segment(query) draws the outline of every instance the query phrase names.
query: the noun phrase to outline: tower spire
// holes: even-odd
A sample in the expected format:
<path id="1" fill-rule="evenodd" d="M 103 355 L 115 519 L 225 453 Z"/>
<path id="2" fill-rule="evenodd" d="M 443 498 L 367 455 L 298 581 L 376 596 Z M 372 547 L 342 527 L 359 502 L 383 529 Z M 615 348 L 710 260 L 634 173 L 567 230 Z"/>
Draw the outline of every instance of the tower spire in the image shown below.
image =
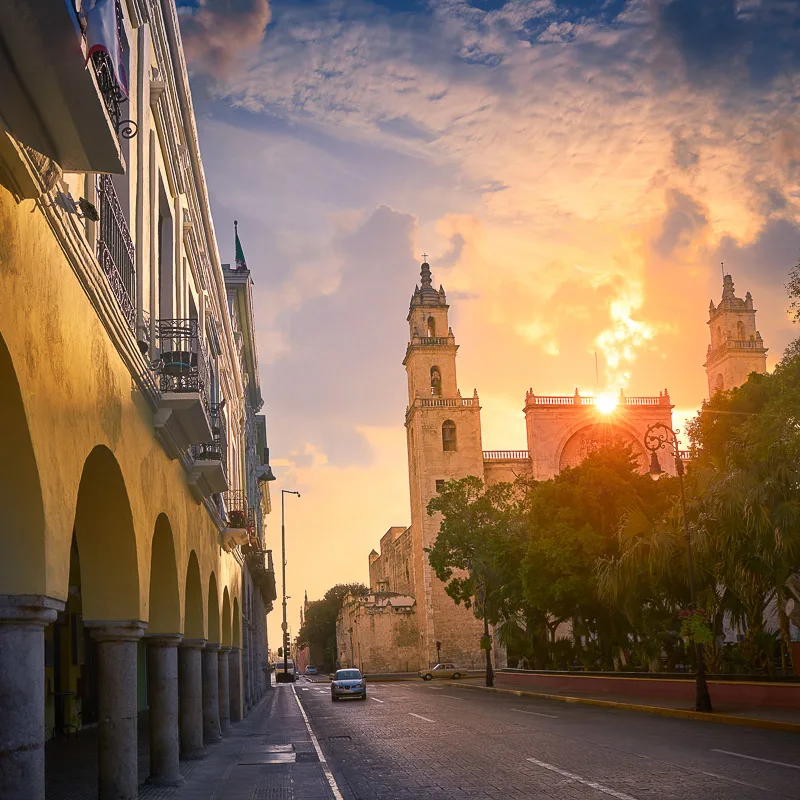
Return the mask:
<path id="1" fill-rule="evenodd" d="M 246 270 L 247 268 L 246 262 L 238 232 L 238 220 L 234 220 L 235 238 L 235 268 L 238 270 Z"/>

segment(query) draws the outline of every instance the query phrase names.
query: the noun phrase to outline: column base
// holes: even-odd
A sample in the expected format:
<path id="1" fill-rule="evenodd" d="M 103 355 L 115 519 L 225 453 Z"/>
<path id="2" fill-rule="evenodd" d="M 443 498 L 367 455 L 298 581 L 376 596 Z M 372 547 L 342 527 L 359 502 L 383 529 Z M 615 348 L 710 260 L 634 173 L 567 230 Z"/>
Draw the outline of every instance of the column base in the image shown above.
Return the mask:
<path id="1" fill-rule="evenodd" d="M 180 760 L 188 761 L 192 761 L 203 760 L 206 756 L 205 749 L 199 749 L 184 753 L 180 753 Z"/>
<path id="2" fill-rule="evenodd" d="M 220 743 L 222 741 L 222 737 L 223 736 L 219 735 L 214 738 L 208 737 L 204 737 L 204 744 L 208 744 L 207 745 Z"/>

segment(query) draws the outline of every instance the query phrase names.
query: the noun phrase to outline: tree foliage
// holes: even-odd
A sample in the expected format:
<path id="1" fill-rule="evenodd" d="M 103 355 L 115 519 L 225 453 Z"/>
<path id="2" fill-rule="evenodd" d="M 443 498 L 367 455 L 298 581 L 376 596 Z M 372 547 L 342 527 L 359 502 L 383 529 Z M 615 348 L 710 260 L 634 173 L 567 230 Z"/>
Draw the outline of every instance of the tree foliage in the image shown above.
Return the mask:
<path id="1" fill-rule="evenodd" d="M 324 669 L 329 671 L 334 669 L 336 660 L 336 621 L 346 596 L 350 594 L 357 596 L 368 593 L 368 588 L 359 582 L 348 584 L 337 584 L 327 591 L 322 599 L 310 602 L 304 616 L 303 624 L 297 637 L 297 645 L 310 647 L 312 658 Z"/>

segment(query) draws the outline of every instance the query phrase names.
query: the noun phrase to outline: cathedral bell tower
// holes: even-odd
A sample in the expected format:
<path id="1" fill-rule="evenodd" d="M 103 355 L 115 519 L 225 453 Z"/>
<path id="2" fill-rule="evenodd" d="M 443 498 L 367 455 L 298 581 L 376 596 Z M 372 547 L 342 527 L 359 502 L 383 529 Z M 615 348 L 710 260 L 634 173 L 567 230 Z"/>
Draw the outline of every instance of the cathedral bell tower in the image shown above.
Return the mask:
<path id="1" fill-rule="evenodd" d="M 743 299 L 735 297 L 733 277 L 724 274 L 722 299 L 717 307 L 710 301 L 708 324 L 710 328 L 711 343 L 708 347 L 705 366 L 708 378 L 709 398 L 716 392 L 741 386 L 752 372 L 766 373 L 766 349 L 756 325 L 752 295 L 748 291 Z"/>
<path id="2" fill-rule="evenodd" d="M 435 543 L 441 517 L 427 515 L 427 504 L 444 482 L 472 475 L 484 479 L 479 400 L 476 391 L 469 397 L 462 397 L 457 385 L 456 368 L 457 345 L 448 320 L 449 308 L 443 288 L 433 289 L 430 265 L 426 262 L 421 265 L 421 282 L 412 295 L 408 317 L 409 341 L 403 363 L 407 371 L 409 398 L 406 420 L 410 486 L 414 583 L 422 637 L 421 669 L 436 664 L 437 653 L 436 642 L 440 643 L 441 659 L 464 668 L 481 667 L 483 654 L 479 647 L 483 627 L 471 611 L 455 604 L 431 570 L 425 549 Z"/>

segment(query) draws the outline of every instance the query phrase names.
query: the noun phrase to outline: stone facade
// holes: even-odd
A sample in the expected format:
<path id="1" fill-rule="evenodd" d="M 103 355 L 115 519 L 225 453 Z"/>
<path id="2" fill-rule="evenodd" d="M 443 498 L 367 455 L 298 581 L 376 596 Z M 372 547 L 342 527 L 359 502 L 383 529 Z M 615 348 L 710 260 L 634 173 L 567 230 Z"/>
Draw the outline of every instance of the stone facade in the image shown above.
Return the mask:
<path id="1" fill-rule="evenodd" d="M 454 662 L 464 668 L 482 668 L 485 662 L 479 646 L 484 627 L 471 611 L 454 603 L 432 571 L 425 553 L 437 537 L 441 518 L 427 514 L 427 505 L 443 482 L 472 475 L 489 484 L 525 478 L 548 480 L 566 468 L 578 465 L 595 447 L 614 440 L 630 444 L 644 472 L 650 464 L 643 443 L 647 427 L 657 422 L 671 426 L 673 405 L 666 389 L 653 396 L 583 396 L 577 390 L 570 396 L 536 395 L 531 388 L 526 395 L 524 408 L 528 449 L 483 451 L 478 391 L 464 398 L 458 387 L 456 367 L 457 344 L 448 319 L 449 308 L 443 288 L 433 289 L 429 264 L 422 264 L 421 282 L 412 295 L 408 317 L 409 341 L 403 363 L 408 377 L 407 444 L 412 525 L 389 528 L 380 541 L 380 552 L 372 551 L 369 556 L 371 593 L 368 598 L 350 598 L 338 620 L 337 637 L 340 662 L 358 664 L 367 671 L 402 671 L 428 667 L 440 660 Z M 402 596 L 410 601 L 401 614 L 391 603 L 378 602 L 377 597 Z M 667 451 L 659 455 L 663 472 L 675 474 L 675 461 Z M 505 654 L 497 645 L 493 651 L 497 667 L 505 666 Z M 419 635 L 415 651 L 410 632 L 415 624 Z"/>
<path id="2" fill-rule="evenodd" d="M 420 644 L 419 618 L 416 612 L 416 602 L 414 596 L 388 591 L 375 591 L 359 597 L 349 595 L 345 598 L 342 610 L 337 620 L 337 658 L 342 667 L 356 666 L 366 674 L 415 671 L 418 667 Z"/>
<path id="3" fill-rule="evenodd" d="M 707 352 L 705 367 L 708 376 L 709 398 L 716 392 L 741 386 L 752 372 L 765 373 L 767 349 L 756 326 L 754 305 L 750 292 L 746 293 L 744 300 L 735 296 L 733 278 L 729 274 L 724 276 L 722 299 L 717 307 L 710 301 L 708 322 L 711 340 Z"/>

